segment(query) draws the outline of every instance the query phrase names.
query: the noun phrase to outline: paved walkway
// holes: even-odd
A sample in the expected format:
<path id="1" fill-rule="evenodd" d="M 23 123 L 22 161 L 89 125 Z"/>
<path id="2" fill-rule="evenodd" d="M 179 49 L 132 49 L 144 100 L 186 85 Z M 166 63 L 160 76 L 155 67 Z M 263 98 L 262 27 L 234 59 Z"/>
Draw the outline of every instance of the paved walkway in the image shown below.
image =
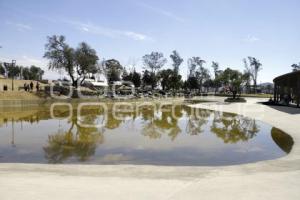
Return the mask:
<path id="1" fill-rule="evenodd" d="M 292 152 L 287 156 L 274 160 L 234 166 L 220 167 L 170 167 L 148 166 L 128 166 L 124 165 L 116 166 L 58 165 L 0 164 L 0 200 L 20 199 L 24 200 L 43 199 L 68 199 L 72 200 L 111 199 L 121 200 L 126 199 L 194 199 L 252 199 L 266 199 L 279 200 L 300 199 L 300 109 L 281 107 L 269 107 L 257 103 L 260 99 L 248 99 L 247 104 L 227 104 L 221 103 L 222 98 L 216 98 L 217 103 L 208 103 L 198 104 L 193 106 L 214 110 L 221 110 L 240 114 L 261 120 L 283 130 L 292 136 L 294 140 L 294 146 Z"/>

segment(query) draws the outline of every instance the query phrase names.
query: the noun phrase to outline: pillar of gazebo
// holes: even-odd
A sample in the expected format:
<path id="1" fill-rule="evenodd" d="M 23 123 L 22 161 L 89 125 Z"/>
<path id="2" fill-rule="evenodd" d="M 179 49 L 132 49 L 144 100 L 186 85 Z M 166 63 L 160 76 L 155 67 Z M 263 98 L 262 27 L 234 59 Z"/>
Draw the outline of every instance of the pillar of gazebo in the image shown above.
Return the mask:
<path id="1" fill-rule="evenodd" d="M 277 100 L 276 95 L 277 88 L 277 84 L 275 82 L 274 86 L 274 90 L 273 97 L 274 102 L 278 101 Z"/>
<path id="2" fill-rule="evenodd" d="M 282 95 L 281 94 L 282 86 L 280 85 L 279 84 L 277 96 L 278 98 L 277 97 L 278 101 L 277 102 L 281 101 Z"/>
<path id="3" fill-rule="evenodd" d="M 297 85 L 296 89 L 297 101 L 297 107 L 299 107 L 300 105 L 300 77 L 297 77 Z"/>
<path id="4" fill-rule="evenodd" d="M 276 103 L 280 102 L 279 101 L 279 94 L 280 90 L 279 92 L 280 88 L 279 83 L 276 88 Z"/>

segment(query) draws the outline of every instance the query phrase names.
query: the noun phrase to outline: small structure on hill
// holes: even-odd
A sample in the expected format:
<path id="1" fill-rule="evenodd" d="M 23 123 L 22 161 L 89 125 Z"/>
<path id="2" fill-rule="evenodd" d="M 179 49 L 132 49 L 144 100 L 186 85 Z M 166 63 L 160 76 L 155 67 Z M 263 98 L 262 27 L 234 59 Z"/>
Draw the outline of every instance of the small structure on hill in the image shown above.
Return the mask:
<path id="1" fill-rule="evenodd" d="M 294 103 L 299 107 L 300 101 L 300 71 L 296 71 L 291 73 L 285 74 L 275 78 L 273 81 L 274 81 L 274 102 L 277 103 L 285 104 Z"/>

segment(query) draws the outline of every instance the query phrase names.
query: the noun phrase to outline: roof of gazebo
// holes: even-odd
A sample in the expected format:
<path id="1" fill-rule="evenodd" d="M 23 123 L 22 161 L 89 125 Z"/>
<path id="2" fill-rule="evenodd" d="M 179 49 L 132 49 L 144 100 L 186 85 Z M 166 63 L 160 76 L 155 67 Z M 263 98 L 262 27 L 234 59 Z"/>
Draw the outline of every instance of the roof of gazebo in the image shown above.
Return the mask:
<path id="1" fill-rule="evenodd" d="M 285 83 L 287 85 L 292 85 L 297 84 L 297 80 L 300 79 L 300 71 L 297 71 L 289 73 L 276 77 L 273 81 L 275 83 Z"/>

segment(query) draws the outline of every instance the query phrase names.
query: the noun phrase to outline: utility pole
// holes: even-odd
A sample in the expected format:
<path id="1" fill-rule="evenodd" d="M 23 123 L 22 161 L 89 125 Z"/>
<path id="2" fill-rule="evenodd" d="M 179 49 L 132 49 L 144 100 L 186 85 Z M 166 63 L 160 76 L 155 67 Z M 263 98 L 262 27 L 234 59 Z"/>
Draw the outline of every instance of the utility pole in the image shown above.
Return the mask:
<path id="1" fill-rule="evenodd" d="M 15 66 L 16 62 L 16 60 L 12 60 L 11 64 L 9 63 L 4 63 L 4 67 L 5 65 L 7 72 L 8 70 L 8 68 L 10 64 L 12 68 Z M 10 74 L 12 75 L 11 79 L 12 77 L 12 92 L 14 89 L 14 73 Z M 8 76 L 8 71 L 7 73 L 7 78 Z"/>
<path id="2" fill-rule="evenodd" d="M 14 73 L 12 76 L 12 91 L 14 91 Z M 16 60 L 12 60 L 12 67 L 14 67 L 16 63 Z"/>

